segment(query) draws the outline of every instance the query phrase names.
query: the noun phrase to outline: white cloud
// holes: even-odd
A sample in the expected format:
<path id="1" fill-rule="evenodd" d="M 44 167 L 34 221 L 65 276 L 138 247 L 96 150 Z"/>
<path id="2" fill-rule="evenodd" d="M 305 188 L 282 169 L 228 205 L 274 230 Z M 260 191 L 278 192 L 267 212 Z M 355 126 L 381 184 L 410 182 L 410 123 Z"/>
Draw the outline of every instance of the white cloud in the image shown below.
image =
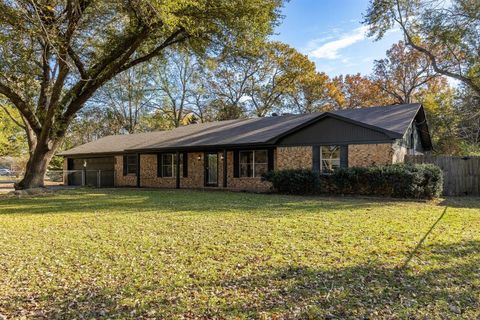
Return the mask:
<path id="1" fill-rule="evenodd" d="M 348 33 L 342 34 L 338 39 L 328 42 L 327 42 L 312 50 L 308 54 L 309 56 L 320 59 L 328 59 L 332 60 L 339 59 L 340 57 L 339 51 L 365 39 L 368 28 L 367 26 L 361 26 Z"/>

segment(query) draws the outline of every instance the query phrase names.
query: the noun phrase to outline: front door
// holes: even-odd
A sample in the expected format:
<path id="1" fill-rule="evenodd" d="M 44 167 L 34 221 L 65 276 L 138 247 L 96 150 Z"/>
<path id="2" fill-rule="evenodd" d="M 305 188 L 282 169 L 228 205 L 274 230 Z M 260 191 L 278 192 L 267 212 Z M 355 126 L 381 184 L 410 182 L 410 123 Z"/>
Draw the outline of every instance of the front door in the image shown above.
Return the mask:
<path id="1" fill-rule="evenodd" d="M 210 186 L 214 187 L 218 186 L 218 154 L 216 153 L 206 153 L 205 156 L 205 186 Z"/>

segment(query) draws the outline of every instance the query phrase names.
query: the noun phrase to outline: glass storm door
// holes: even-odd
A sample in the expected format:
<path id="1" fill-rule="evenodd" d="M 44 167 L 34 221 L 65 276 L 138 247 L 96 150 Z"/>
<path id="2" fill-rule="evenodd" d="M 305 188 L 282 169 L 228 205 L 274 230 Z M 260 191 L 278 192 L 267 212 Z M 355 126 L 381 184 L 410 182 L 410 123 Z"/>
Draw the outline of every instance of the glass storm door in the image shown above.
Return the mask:
<path id="1" fill-rule="evenodd" d="M 218 154 L 216 153 L 206 153 L 205 160 L 205 185 L 208 186 L 217 186 L 218 184 Z"/>

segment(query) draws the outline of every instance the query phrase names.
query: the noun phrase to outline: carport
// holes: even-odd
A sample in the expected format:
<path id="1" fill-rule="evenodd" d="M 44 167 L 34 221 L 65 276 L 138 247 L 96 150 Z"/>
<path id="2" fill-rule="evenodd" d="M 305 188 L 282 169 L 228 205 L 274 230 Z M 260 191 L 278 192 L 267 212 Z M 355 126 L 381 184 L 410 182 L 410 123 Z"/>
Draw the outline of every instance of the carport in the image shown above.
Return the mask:
<path id="1" fill-rule="evenodd" d="M 114 187 L 115 183 L 115 177 L 114 170 L 115 160 L 113 156 L 108 156 L 108 157 L 68 158 L 67 161 L 66 184 L 76 186 Z"/>

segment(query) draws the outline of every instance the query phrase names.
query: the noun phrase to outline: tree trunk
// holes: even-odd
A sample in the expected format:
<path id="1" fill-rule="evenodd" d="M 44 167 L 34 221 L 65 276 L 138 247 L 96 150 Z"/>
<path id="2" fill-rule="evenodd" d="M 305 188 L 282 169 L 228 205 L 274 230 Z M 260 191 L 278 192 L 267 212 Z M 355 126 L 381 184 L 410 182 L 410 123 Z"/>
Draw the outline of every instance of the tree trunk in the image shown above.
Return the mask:
<path id="1" fill-rule="evenodd" d="M 31 153 L 25 169 L 25 174 L 22 180 L 15 184 L 15 189 L 27 189 L 44 186 L 44 177 L 49 164 L 54 154 L 55 148 L 48 148 L 48 144 L 44 144 L 40 145 L 38 143 L 36 147 Z"/>

